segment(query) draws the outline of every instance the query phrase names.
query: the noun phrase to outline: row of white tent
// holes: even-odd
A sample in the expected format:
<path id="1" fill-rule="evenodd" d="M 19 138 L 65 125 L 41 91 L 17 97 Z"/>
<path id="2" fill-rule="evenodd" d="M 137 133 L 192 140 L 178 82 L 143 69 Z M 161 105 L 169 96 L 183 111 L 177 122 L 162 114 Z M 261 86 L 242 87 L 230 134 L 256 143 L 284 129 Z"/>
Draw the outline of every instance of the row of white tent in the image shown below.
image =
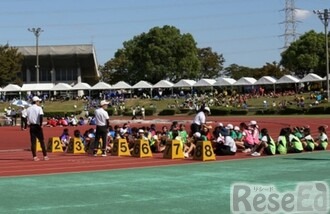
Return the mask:
<path id="1" fill-rule="evenodd" d="M 327 79 L 312 73 L 310 73 L 304 77 L 305 78 L 300 79 L 291 75 L 285 75 L 278 79 L 268 76 L 264 76 L 257 80 L 251 77 L 243 77 L 236 81 L 235 79 L 223 77 L 215 79 L 201 79 L 197 81 L 187 79 L 183 79 L 175 83 L 166 80 L 162 80 L 157 83 L 153 85 L 145 81 L 141 81 L 132 86 L 125 82 L 121 81 L 113 85 L 108 84 L 104 82 L 100 82 L 92 86 L 86 83 L 81 82 L 76 84 L 72 86 L 66 83 L 60 83 L 56 84 L 50 83 L 28 84 L 23 84 L 22 87 L 14 84 L 10 84 L 3 88 L 0 88 L 0 92 L 8 92 L 41 91 L 61 91 L 84 90 L 105 90 L 134 89 L 141 89 L 164 88 L 204 87 L 223 86 L 241 86 L 264 85 L 269 85 L 282 84 L 293 83 L 316 82 L 324 81 Z"/>

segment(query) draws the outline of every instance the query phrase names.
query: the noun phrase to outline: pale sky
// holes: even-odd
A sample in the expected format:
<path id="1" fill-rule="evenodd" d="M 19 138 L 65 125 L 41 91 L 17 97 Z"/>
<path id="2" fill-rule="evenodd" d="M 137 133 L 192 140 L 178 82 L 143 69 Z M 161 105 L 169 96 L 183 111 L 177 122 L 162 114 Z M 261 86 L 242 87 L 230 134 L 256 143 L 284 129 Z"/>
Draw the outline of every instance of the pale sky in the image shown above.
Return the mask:
<path id="1" fill-rule="evenodd" d="M 199 48 L 210 47 L 219 54 L 223 54 L 226 61 L 225 66 L 235 63 L 239 65 L 251 67 L 261 67 L 267 62 L 279 61 L 284 41 L 284 25 L 279 23 L 285 21 L 285 14 L 283 10 L 285 6 L 285 0 L 93 0 L 58 0 L 54 1 L 46 0 L 0 0 L 0 46 L 8 43 L 12 46 L 35 46 L 35 36 L 26 29 L 34 27 L 40 27 L 45 31 L 40 34 L 39 45 L 55 45 L 94 44 L 97 55 L 98 63 L 102 65 L 113 57 L 117 49 L 122 48 L 123 42 L 131 39 L 135 36 L 148 31 L 154 27 L 161 27 L 165 25 L 170 25 L 180 29 L 181 33 L 191 33 L 196 41 Z M 312 10 L 330 8 L 330 0 L 295 0 L 295 6 L 299 9 L 295 15 L 300 21 L 297 25 L 296 33 L 302 34 L 312 29 L 318 32 L 323 32 L 324 26 Z"/>

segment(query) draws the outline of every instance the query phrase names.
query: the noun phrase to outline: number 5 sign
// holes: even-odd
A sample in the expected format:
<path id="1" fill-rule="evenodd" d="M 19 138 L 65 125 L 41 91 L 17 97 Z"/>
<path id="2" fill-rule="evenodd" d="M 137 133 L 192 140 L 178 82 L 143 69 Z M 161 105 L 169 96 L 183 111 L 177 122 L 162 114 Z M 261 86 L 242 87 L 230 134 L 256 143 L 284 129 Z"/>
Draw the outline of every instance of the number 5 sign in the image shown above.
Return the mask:
<path id="1" fill-rule="evenodd" d="M 113 147 L 111 152 L 113 156 L 131 156 L 128 144 L 126 140 L 127 139 L 116 139 L 114 142 Z"/>
<path id="2" fill-rule="evenodd" d="M 209 160 L 216 160 L 216 159 L 211 142 L 209 141 L 199 141 L 198 143 L 197 141 L 196 147 L 194 153 L 193 159 L 196 160 L 208 161 Z"/>
<path id="3" fill-rule="evenodd" d="M 137 157 L 143 158 L 144 157 L 152 157 L 152 153 L 150 147 L 149 142 L 148 140 L 140 139 L 141 140 L 136 140 L 133 148 L 132 155 L 132 156 Z"/>

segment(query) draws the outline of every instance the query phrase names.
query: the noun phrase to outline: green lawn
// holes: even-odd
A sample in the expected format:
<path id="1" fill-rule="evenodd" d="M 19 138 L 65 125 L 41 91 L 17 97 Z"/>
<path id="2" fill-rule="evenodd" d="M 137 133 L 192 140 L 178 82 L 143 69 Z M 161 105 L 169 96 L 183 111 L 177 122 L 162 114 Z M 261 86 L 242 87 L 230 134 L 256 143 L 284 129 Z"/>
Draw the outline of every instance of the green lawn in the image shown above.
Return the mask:
<path id="1" fill-rule="evenodd" d="M 152 105 L 156 107 L 158 112 L 168 107 L 168 105 L 174 105 L 183 103 L 185 99 L 165 99 L 159 100 L 147 99 L 129 98 L 131 99 L 126 99 L 125 103 L 125 107 L 129 109 L 134 106 L 144 106 L 147 108 Z M 57 101 L 53 102 L 47 101 L 43 104 L 45 111 L 50 112 L 64 112 L 83 111 L 86 104 L 85 101 L 79 100 L 71 100 L 67 101 Z M 248 99 L 247 103 L 249 107 L 262 108 L 265 99 L 270 107 L 273 101 L 278 103 L 284 100 L 291 102 L 295 105 L 294 96 L 284 96 L 277 98 L 271 98 L 265 97 Z M 310 94 L 306 93 L 301 95 L 303 95 L 305 99 L 305 106 L 309 106 L 314 100 L 309 99 L 309 95 Z M 2 111 L 10 106 L 10 104 L 1 102 L 0 104 L 0 108 Z M 330 106 L 328 103 L 323 103 L 320 105 Z M 14 107 L 16 106 L 11 106 Z"/>

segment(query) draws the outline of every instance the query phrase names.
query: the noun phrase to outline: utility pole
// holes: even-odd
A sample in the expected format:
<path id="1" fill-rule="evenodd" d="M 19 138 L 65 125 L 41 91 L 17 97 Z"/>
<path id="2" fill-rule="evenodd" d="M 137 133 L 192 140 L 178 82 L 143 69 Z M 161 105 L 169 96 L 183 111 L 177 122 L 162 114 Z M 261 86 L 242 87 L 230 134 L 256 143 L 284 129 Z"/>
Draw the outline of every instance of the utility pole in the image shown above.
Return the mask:
<path id="1" fill-rule="evenodd" d="M 42 32 L 44 31 L 40 28 L 28 28 L 28 31 L 32 32 L 35 35 L 36 39 L 36 63 L 35 67 L 36 69 L 36 78 L 38 84 L 39 82 L 39 60 L 38 47 L 38 43 L 39 37 L 41 33 Z"/>
<path id="2" fill-rule="evenodd" d="M 330 102 L 329 100 L 330 96 L 329 85 L 329 59 L 328 34 L 328 25 L 329 23 L 330 11 L 327 9 L 322 10 L 324 11 L 320 10 L 313 10 L 314 14 L 317 14 L 322 23 L 323 23 L 325 32 L 325 36 L 326 54 L 326 72 L 327 96 L 327 102 Z"/>

